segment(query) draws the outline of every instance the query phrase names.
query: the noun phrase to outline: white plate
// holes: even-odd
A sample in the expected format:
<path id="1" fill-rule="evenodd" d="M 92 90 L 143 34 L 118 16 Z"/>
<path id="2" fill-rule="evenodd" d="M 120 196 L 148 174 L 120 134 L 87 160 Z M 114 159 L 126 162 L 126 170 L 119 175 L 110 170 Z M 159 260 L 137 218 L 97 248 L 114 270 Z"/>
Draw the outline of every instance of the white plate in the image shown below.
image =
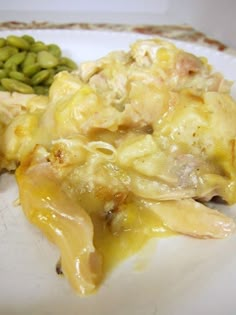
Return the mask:
<path id="1" fill-rule="evenodd" d="M 13 176 L 4 174 L 0 179 L 0 314 L 37 315 L 57 314 L 78 315 L 172 315 L 219 314 L 236 315 L 236 301 L 235 297 L 236 287 L 236 236 L 223 240 L 198 240 L 185 237 L 177 237 L 154 242 L 149 250 L 153 253 L 143 271 L 139 272 L 135 271 L 134 264 L 141 259 L 141 255 L 128 260 L 118 267 L 105 282 L 94 296 L 83 298 L 77 297 L 65 280 L 56 275 L 55 266 L 59 254 L 56 248 L 46 240 L 36 228 L 28 223 L 19 207 L 14 207 L 13 202 L 17 197 L 17 187 Z M 4 37 L 10 33 L 19 34 L 31 34 L 35 37 L 49 43 L 53 42 L 59 44 L 66 55 L 70 56 L 78 62 L 99 57 L 114 49 L 127 49 L 130 43 L 139 38 L 145 38 L 141 35 L 120 33 L 87 31 L 49 30 L 37 31 L 21 31 L 1 32 L 0 36 Z M 186 43 L 176 42 L 178 46 L 199 55 L 203 55 L 209 58 L 210 62 L 229 79 L 236 80 L 236 58 L 207 48 Z M 232 94 L 236 95 L 236 89 L 234 85 Z M 235 209 L 231 211 L 234 216 Z"/>

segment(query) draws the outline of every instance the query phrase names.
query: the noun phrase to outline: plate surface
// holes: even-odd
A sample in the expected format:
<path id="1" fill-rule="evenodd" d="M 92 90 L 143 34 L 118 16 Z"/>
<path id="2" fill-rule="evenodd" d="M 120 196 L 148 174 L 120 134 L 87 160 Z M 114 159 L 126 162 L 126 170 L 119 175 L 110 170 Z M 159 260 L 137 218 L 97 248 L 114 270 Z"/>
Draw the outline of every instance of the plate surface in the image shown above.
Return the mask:
<path id="1" fill-rule="evenodd" d="M 236 302 L 235 298 L 236 286 L 236 235 L 228 239 L 222 240 L 198 240 L 185 237 L 170 238 L 151 242 L 144 252 L 128 260 L 115 269 L 95 295 L 84 298 L 77 297 L 65 280 L 56 274 L 55 267 L 59 254 L 56 248 L 46 240 L 38 230 L 27 222 L 20 207 L 16 207 L 12 204 L 18 195 L 17 187 L 13 176 L 4 173 L 0 178 L 0 314 L 7 315 L 43 315 L 55 314 L 80 315 L 190 315 L 200 314 L 229 315 L 236 315 Z M 128 49 L 130 43 L 146 36 L 124 33 L 66 30 L 32 30 L 30 31 L 1 31 L 0 36 L 4 37 L 10 34 L 31 34 L 36 38 L 48 43 L 56 43 L 60 45 L 66 55 L 71 57 L 77 62 L 99 58 L 112 50 Z M 212 65 L 229 79 L 236 81 L 236 58 L 210 49 L 192 44 L 180 42 L 174 42 L 180 47 L 195 54 L 207 57 Z M 236 207 L 225 208 L 231 215 L 236 217 Z M 232 94 L 236 98 L 236 84 L 232 89 Z M 136 264 L 143 266 L 142 271 L 137 271 Z"/>

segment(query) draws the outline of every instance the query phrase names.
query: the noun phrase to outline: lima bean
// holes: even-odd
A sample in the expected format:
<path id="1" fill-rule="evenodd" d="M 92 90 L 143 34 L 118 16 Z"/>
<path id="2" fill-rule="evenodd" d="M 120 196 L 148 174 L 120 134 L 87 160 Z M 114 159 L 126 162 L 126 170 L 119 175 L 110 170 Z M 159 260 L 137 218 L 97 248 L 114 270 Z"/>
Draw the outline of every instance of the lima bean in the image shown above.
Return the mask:
<path id="1" fill-rule="evenodd" d="M 30 51 L 37 53 L 44 50 L 47 50 L 47 46 L 42 42 L 40 41 L 38 41 L 33 44 L 32 45 L 30 49 Z"/>
<path id="2" fill-rule="evenodd" d="M 37 54 L 33 52 L 28 52 L 26 56 L 24 61 L 23 62 L 23 68 L 27 66 L 35 63 L 37 58 Z"/>
<path id="3" fill-rule="evenodd" d="M 47 94 L 49 86 L 52 84 L 55 74 L 61 71 L 71 71 L 77 68 L 77 65 L 70 59 L 62 56 L 61 48 L 55 44 L 45 44 L 44 42 L 35 40 L 32 36 L 26 34 L 21 36 L 10 35 L 5 38 L 0 38 L 0 90 L 15 91 L 22 93 L 28 93 Z"/>
<path id="4" fill-rule="evenodd" d="M 3 47 L 5 45 L 6 41 L 4 38 L 0 38 L 0 47 Z"/>
<path id="5" fill-rule="evenodd" d="M 12 66 L 21 64 L 24 60 L 26 55 L 26 52 L 21 52 L 13 55 L 5 62 L 4 67 L 4 68 L 8 69 L 12 68 Z"/>
<path id="6" fill-rule="evenodd" d="M 21 37 L 29 43 L 29 44 L 33 44 L 35 41 L 33 37 L 29 35 L 26 34 Z"/>
<path id="7" fill-rule="evenodd" d="M 50 86 L 53 82 L 55 74 L 53 73 L 52 72 L 49 76 L 43 83 L 45 86 Z"/>
<path id="8" fill-rule="evenodd" d="M 34 92 L 33 88 L 31 86 L 19 81 L 13 79 L 3 78 L 5 79 L 1 79 L 1 83 L 4 88 L 8 91 L 12 92 L 14 91 L 25 94 L 33 94 Z"/>
<path id="9" fill-rule="evenodd" d="M 67 67 L 69 66 L 62 65 L 60 65 L 56 67 L 55 72 L 56 73 L 58 73 L 62 71 L 71 71 L 71 68 Z"/>
<path id="10" fill-rule="evenodd" d="M 47 95 L 48 93 L 48 87 L 40 85 L 38 85 L 34 87 L 34 92 L 39 95 Z"/>
<path id="11" fill-rule="evenodd" d="M 20 49 L 27 50 L 30 48 L 30 45 L 28 41 L 27 41 L 23 38 L 17 36 L 11 35 L 9 35 L 6 40 L 8 44 L 12 46 Z"/>
<path id="12" fill-rule="evenodd" d="M 21 72 L 17 71 L 10 71 L 9 73 L 9 77 L 13 79 L 27 83 L 29 83 L 30 80 Z M 1 74 L 0 76 L 1 78 Z"/>
<path id="13" fill-rule="evenodd" d="M 73 70 L 77 69 L 77 65 L 74 61 L 69 58 L 65 57 L 62 57 L 60 60 L 60 65 L 68 66 L 71 70 Z"/>
<path id="14" fill-rule="evenodd" d="M 56 66 L 57 66 L 59 61 L 58 58 L 51 54 L 50 52 L 46 51 L 40 51 L 38 54 L 37 60 L 39 64 L 41 67 L 46 69 L 55 67 Z"/>
<path id="15" fill-rule="evenodd" d="M 8 77 L 7 76 L 7 71 L 4 69 L 0 69 L 0 79 Z"/>
<path id="16" fill-rule="evenodd" d="M 61 56 L 61 50 L 59 46 L 54 44 L 49 44 L 48 47 L 48 51 L 53 55 L 58 58 L 62 57 Z"/>
<path id="17" fill-rule="evenodd" d="M 1 61 L 5 62 L 9 57 L 19 52 L 18 51 L 18 50 L 12 47 L 8 46 L 3 46 L 5 47 L 0 48 L 0 61 Z"/>
<path id="18" fill-rule="evenodd" d="M 18 69 L 17 65 L 13 63 L 11 66 L 12 67 L 6 68 L 5 68 L 7 71 L 8 74 L 10 71 L 18 71 Z"/>
<path id="19" fill-rule="evenodd" d="M 50 75 L 50 71 L 48 70 L 41 70 L 41 71 L 37 73 L 32 77 L 31 81 L 32 85 L 37 85 L 41 83 L 47 79 L 48 79 L 48 78 Z"/>
<path id="20" fill-rule="evenodd" d="M 39 71 L 41 70 L 41 66 L 37 63 L 33 63 L 35 64 L 30 64 L 24 67 L 23 69 L 23 73 L 28 76 L 30 77 L 34 75 Z"/>
<path id="21" fill-rule="evenodd" d="M 0 91 L 6 91 L 6 90 L 1 84 L 0 87 Z"/>

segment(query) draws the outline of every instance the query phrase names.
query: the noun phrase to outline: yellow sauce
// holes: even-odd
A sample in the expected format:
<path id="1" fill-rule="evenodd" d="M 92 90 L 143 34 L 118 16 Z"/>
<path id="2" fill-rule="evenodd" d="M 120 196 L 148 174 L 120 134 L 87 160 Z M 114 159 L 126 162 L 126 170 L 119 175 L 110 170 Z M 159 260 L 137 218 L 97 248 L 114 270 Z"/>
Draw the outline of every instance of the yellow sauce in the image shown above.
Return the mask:
<path id="1" fill-rule="evenodd" d="M 94 227 L 94 239 L 95 247 L 103 257 L 103 271 L 105 276 L 118 264 L 122 261 L 140 251 L 152 237 L 166 237 L 176 234 L 164 227 L 158 216 L 148 209 L 129 203 L 131 204 L 124 204 L 121 208 L 111 224 L 107 223 L 102 217 L 95 214 L 91 215 Z"/>

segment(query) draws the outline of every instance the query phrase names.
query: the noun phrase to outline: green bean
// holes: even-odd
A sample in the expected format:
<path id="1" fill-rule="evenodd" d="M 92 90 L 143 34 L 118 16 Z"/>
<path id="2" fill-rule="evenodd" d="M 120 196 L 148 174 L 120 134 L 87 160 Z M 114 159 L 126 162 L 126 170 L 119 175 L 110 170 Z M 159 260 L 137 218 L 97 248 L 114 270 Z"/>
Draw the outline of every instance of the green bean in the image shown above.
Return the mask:
<path id="1" fill-rule="evenodd" d="M 54 44 L 49 44 L 48 47 L 48 51 L 53 55 L 58 58 L 62 57 L 61 56 L 61 50 L 59 46 Z"/>
<path id="2" fill-rule="evenodd" d="M 69 58 L 66 57 L 62 57 L 60 60 L 59 64 L 62 65 L 67 66 L 72 70 L 73 70 L 77 69 L 77 65 L 74 61 Z"/>
<path id="3" fill-rule="evenodd" d="M 37 60 L 41 67 L 46 69 L 55 67 L 56 66 L 57 66 L 59 61 L 58 58 L 57 58 L 49 52 L 47 51 L 42 51 L 38 53 L 38 55 Z"/>
<path id="4" fill-rule="evenodd" d="M 23 72 L 25 75 L 30 77 L 34 75 L 39 71 L 41 70 L 41 66 L 37 63 L 33 63 L 35 64 L 30 64 L 23 68 Z"/>
<path id="5" fill-rule="evenodd" d="M 21 64 L 24 60 L 26 55 L 26 52 L 21 52 L 13 55 L 5 62 L 4 67 L 5 68 L 9 69 L 12 68 L 13 65 L 17 65 Z"/>
<path id="6" fill-rule="evenodd" d="M 20 49 L 27 50 L 31 47 L 30 46 L 29 42 L 24 39 L 24 38 L 12 35 L 9 35 L 6 40 L 7 40 L 7 43 L 12 46 Z"/>
<path id="7" fill-rule="evenodd" d="M 33 44 L 32 45 L 30 48 L 30 51 L 37 53 L 41 51 L 45 51 L 44 50 L 46 51 L 48 49 L 46 45 L 47 44 L 42 43 L 44 42 L 38 41 Z"/>
<path id="8" fill-rule="evenodd" d="M 4 38 L 0 38 L 0 47 L 1 47 L 5 46 L 6 40 Z"/>
<path id="9" fill-rule="evenodd" d="M 34 93 L 34 91 L 32 87 L 31 86 L 19 81 L 12 79 L 5 78 L 0 80 L 2 85 L 6 90 L 11 92 L 14 91 L 21 93 L 28 94 Z"/>
<path id="10" fill-rule="evenodd" d="M 7 71 L 4 69 L 0 69 L 0 79 L 8 77 L 7 76 Z"/>
<path id="11" fill-rule="evenodd" d="M 48 79 L 49 75 L 50 75 L 50 71 L 48 70 L 41 70 L 41 71 L 37 73 L 32 77 L 31 81 L 32 85 L 37 85 L 41 83 L 47 79 Z"/>
<path id="12" fill-rule="evenodd" d="M 29 35 L 26 34 L 21 37 L 29 43 L 29 44 L 33 44 L 35 41 L 33 37 Z"/>
<path id="13" fill-rule="evenodd" d="M 25 76 L 22 72 L 16 71 L 10 71 L 9 73 L 9 77 L 13 79 L 27 83 L 31 82 L 30 81 L 30 79 Z M 1 75 L 0 77 L 1 79 Z"/>

